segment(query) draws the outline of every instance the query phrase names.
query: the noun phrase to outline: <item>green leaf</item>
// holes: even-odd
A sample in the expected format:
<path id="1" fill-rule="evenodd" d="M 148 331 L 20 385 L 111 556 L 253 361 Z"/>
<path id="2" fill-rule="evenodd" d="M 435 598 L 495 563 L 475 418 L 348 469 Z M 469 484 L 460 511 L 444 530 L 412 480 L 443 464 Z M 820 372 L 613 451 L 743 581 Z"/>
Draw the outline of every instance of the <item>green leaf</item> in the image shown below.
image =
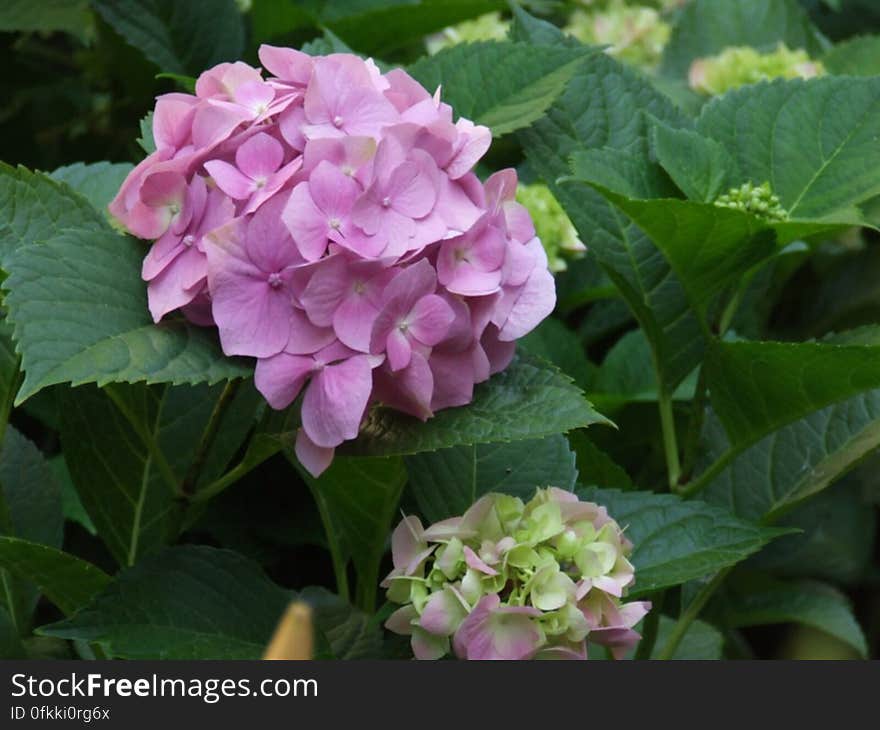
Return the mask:
<path id="1" fill-rule="evenodd" d="M 332 539 L 337 541 L 345 561 L 351 560 L 358 575 L 358 590 L 363 599 L 358 605 L 373 605 L 378 584 L 380 564 L 386 550 L 386 543 L 397 513 L 397 507 L 407 476 L 402 459 L 398 457 L 384 458 L 354 458 L 338 457 L 318 479 L 300 470 L 319 506 L 319 510 L 330 522 L 329 529 L 333 531 Z"/>
<path id="2" fill-rule="evenodd" d="M 616 489 L 624 491 L 635 490 L 635 486 L 627 472 L 594 444 L 583 430 L 578 430 L 569 434 L 569 442 L 575 453 L 579 484 L 588 487 L 597 487 L 605 489 Z"/>
<path id="3" fill-rule="evenodd" d="M 596 368 L 587 358 L 583 348 L 576 334 L 556 318 L 547 318 L 537 327 L 519 341 L 517 345 L 530 354 L 552 363 L 573 380 L 579 388 L 587 389 Z"/>
<path id="4" fill-rule="evenodd" d="M 91 164 L 77 163 L 56 169 L 50 175 L 53 179 L 64 182 L 90 202 L 102 215 L 106 215 L 107 206 L 115 196 L 124 180 L 133 167 L 130 163 L 97 162 Z"/>
<path id="5" fill-rule="evenodd" d="M 686 5 L 677 17 L 670 40 L 665 49 L 661 69 L 663 73 L 681 77 L 686 76 L 691 63 L 698 58 L 714 55 L 731 46 L 752 46 L 762 50 L 773 50 L 781 41 L 791 48 L 804 48 L 813 55 L 821 49 L 823 44 L 819 33 L 812 25 L 806 13 L 796 0 L 738 0 L 734 2 L 720 2 L 716 0 L 695 0 Z"/>
<path id="6" fill-rule="evenodd" d="M 22 538 L 33 542 L 60 548 L 63 536 L 63 520 L 59 487 L 45 459 L 37 447 L 10 425 L 6 425 L 0 456 L 0 535 Z M 25 633 L 39 597 L 39 590 L 31 576 L 12 576 L 0 566 L 0 605 L 5 605 L 11 619 L 21 634 Z"/>
<path id="7" fill-rule="evenodd" d="M 67 228 L 108 229 L 104 216 L 97 212 L 87 200 L 74 193 L 68 185 L 59 182 L 41 172 L 32 172 L 21 166 L 15 168 L 0 162 L 0 240 L 0 264 L 5 270 L 8 256 L 18 248 L 42 241 Z"/>
<path id="8" fill-rule="evenodd" d="M 344 453 L 368 456 L 405 455 L 462 445 L 540 438 L 599 423 L 610 423 L 607 419 L 595 411 L 577 387 L 554 367 L 527 355 L 519 354 L 508 368 L 475 387 L 473 400 L 469 405 L 441 410 L 424 424 L 415 418 L 387 408 L 376 408 L 369 414 L 357 440 L 344 447 Z"/>
<path id="9" fill-rule="evenodd" d="M 108 575 L 92 564 L 56 548 L 26 540 L 5 536 L 0 538 L 0 567 L 21 579 L 34 582 L 39 590 L 66 615 L 71 615 L 90 602 L 112 579 Z"/>
<path id="10" fill-rule="evenodd" d="M 260 657 L 290 599 L 289 593 L 268 580 L 258 565 L 230 551 L 201 546 L 187 545 L 164 550 L 123 571 L 99 594 L 73 617 L 41 628 L 42 635 L 101 643 L 114 657 L 128 659 L 256 659 Z"/>
<path id="11" fill-rule="evenodd" d="M 867 503 L 860 492 L 861 485 L 844 479 L 832 489 L 828 489 L 798 506 L 779 520 L 778 525 L 798 529 L 800 533 L 782 537 L 752 559 L 754 567 L 784 577 L 820 579 L 843 585 L 851 585 L 863 581 L 872 564 L 877 528 L 876 511 Z"/>
<path id="12" fill-rule="evenodd" d="M 221 387 L 158 387 L 114 385 L 104 392 L 92 386 L 63 392 L 61 437 L 67 464 L 81 500 L 100 536 L 120 565 L 131 565 L 143 554 L 170 542 L 176 536 L 181 524 L 180 492 L 221 391 Z M 218 477 L 241 444 L 253 421 L 255 398 L 246 393 L 233 401 L 220 424 L 217 437 L 206 455 L 199 485 Z"/>
<path id="13" fill-rule="evenodd" d="M 599 409 L 606 412 L 614 413 L 627 404 L 641 402 L 656 402 L 658 398 L 658 383 L 654 372 L 650 346 L 642 330 L 633 330 L 623 335 L 610 349 L 591 382 L 589 396 Z M 693 396 L 696 378 L 696 371 L 680 384 L 672 396 L 676 400 L 690 400 Z"/>
<path id="14" fill-rule="evenodd" d="M 750 444 L 781 427 L 838 402 L 880 387 L 880 370 L 877 366 L 880 347 L 850 346 L 809 343 L 741 342 L 713 342 L 704 365 L 712 404 L 734 447 Z"/>
<path id="15" fill-rule="evenodd" d="M 771 221 L 748 212 L 703 202 L 670 198 L 663 186 L 662 170 L 644 158 L 608 149 L 578 151 L 572 156 L 573 176 L 561 182 L 588 183 L 641 227 L 663 253 L 681 280 L 695 309 L 703 315 L 719 292 L 755 266 L 771 256 L 792 240 L 864 224 L 861 216 L 847 210 L 825 219 Z"/>
<path id="16" fill-rule="evenodd" d="M 880 76 L 880 36 L 874 35 L 851 38 L 832 47 L 822 60 L 827 70 L 831 73 L 838 75 L 863 76 Z"/>
<path id="17" fill-rule="evenodd" d="M 359 0 L 353 3 L 338 2 L 326 3 L 319 17 L 320 23 L 328 27 L 358 51 L 367 54 L 377 54 L 384 57 L 390 52 L 450 25 L 496 10 L 505 9 L 506 3 L 501 0 Z"/>
<path id="18" fill-rule="evenodd" d="M 348 604 L 338 596 L 320 587 L 308 587 L 299 592 L 299 597 L 311 605 L 314 613 L 315 627 L 318 633 L 326 639 L 330 652 L 329 658 L 343 660 L 378 658 L 382 643 L 382 632 L 379 626 L 371 617 Z"/>
<path id="19" fill-rule="evenodd" d="M 201 0 L 197 2 L 176 2 L 172 0 L 93 0 L 94 9 L 131 45 L 138 49 L 162 71 L 180 74 L 195 75 L 223 61 L 236 61 L 241 57 L 244 44 L 244 31 L 241 15 L 233 0 Z"/>
<path id="20" fill-rule="evenodd" d="M 463 446 L 418 454 L 407 458 L 406 463 L 410 478 L 410 489 L 423 516 L 431 522 L 462 514 L 481 496 L 490 492 L 498 492 L 517 496 L 526 501 L 532 497 L 538 487 L 553 486 L 571 490 L 577 479 L 575 457 L 565 436 L 557 435 L 542 439 L 501 444 Z"/>
<path id="21" fill-rule="evenodd" d="M 691 624 L 672 656 L 671 660 L 721 660 L 725 637 L 713 626 L 703 621 L 697 620 Z M 665 645 L 676 624 L 675 620 L 661 615 L 657 637 L 652 658 L 656 658 Z"/>
<path id="22" fill-rule="evenodd" d="M 740 562 L 772 540 L 788 531 L 749 523 L 715 506 L 698 501 L 683 501 L 673 495 L 630 491 L 587 489 L 578 490 L 579 497 L 606 506 L 610 515 L 626 530 L 627 537 L 635 544 L 631 559 L 636 569 L 636 584 L 630 595 L 641 595 L 703 577 Z"/>
<path id="23" fill-rule="evenodd" d="M 696 315 L 691 312 L 681 283 L 661 253 L 642 230 L 587 184 L 556 185 L 556 180 L 570 174 L 569 159 L 578 150 L 609 148 L 644 157 L 649 154 L 647 114 L 674 126 L 686 126 L 690 121 L 635 71 L 626 68 L 604 54 L 585 59 L 564 91 L 542 119 L 520 134 L 530 165 L 549 185 L 577 228 L 580 237 L 590 249 L 630 307 L 649 338 L 663 385 L 671 392 L 694 368 L 702 357 L 705 339 Z"/>
<path id="24" fill-rule="evenodd" d="M 93 31 L 93 23 L 89 10 L 88 0 L 43 0 L 39 3 L 34 3 L 29 0 L 5 0 L 0 10 L 0 31 L 45 32 L 59 31 L 68 32 L 84 39 Z"/>
<path id="25" fill-rule="evenodd" d="M 139 122 L 139 127 L 141 135 L 137 140 L 140 147 L 148 154 L 150 154 L 156 151 L 156 146 L 153 134 L 152 126 L 153 122 L 153 111 L 149 111 Z"/>
<path id="26" fill-rule="evenodd" d="M 80 525 L 92 535 L 97 535 L 97 531 L 82 503 L 74 485 L 64 458 L 64 454 L 60 453 L 49 459 L 49 464 L 61 488 L 61 495 L 62 511 L 65 519 Z"/>
<path id="27" fill-rule="evenodd" d="M 538 54 L 530 44 L 502 41 L 488 41 L 452 46 L 433 56 L 423 58 L 410 67 L 409 72 L 428 89 L 432 91 L 441 85 L 444 100 L 451 105 L 457 114 L 490 127 L 495 137 L 526 127 L 541 117 L 575 73 L 583 58 L 594 51 L 585 48 L 543 47 Z M 491 75 L 491 83 L 485 83 Z"/>
<path id="28" fill-rule="evenodd" d="M 880 78 L 828 77 L 809 81 L 791 80 L 747 86 L 718 98 L 706 105 L 698 122 L 698 131 L 722 144 L 736 160 L 735 174 L 740 181 L 768 182 L 791 218 L 805 220 L 821 219 L 831 216 L 843 216 L 844 220 L 858 220 L 858 214 L 852 212 L 854 206 L 880 193 L 880 180 L 876 174 L 880 161 L 880 147 L 876 142 L 880 132 Z"/>
<path id="29" fill-rule="evenodd" d="M 805 499 L 827 488 L 868 454 L 880 446 L 880 390 L 873 390 L 814 412 L 793 423 L 774 431 L 734 458 L 726 468 L 708 484 L 702 496 L 708 501 L 725 506 L 745 518 L 771 520 Z M 697 473 L 725 454 L 730 445 L 718 419 L 709 419 L 703 438 L 703 454 Z"/>
<path id="30" fill-rule="evenodd" d="M 74 385 L 86 383 L 134 382 L 192 384 L 246 376 L 252 371 L 245 360 L 223 357 L 213 332 L 176 319 L 154 326 L 147 308 L 146 290 L 140 276 L 143 249 L 134 239 L 95 229 L 62 232 L 43 245 L 23 248 L 7 260 L 10 275 L 3 285 L 8 291 L 6 302 L 26 377 L 18 396 L 18 404 L 48 385 L 70 382 Z"/>
<path id="31" fill-rule="evenodd" d="M 723 146 L 713 140 L 686 129 L 676 129 L 657 121 L 652 130 L 652 150 L 658 161 L 675 183 L 688 199 L 700 202 L 712 202 L 722 193 L 730 189 L 734 183 L 729 176 L 729 172 L 734 166 L 734 162 Z"/>
<path id="32" fill-rule="evenodd" d="M 814 628 L 836 637 L 855 649 L 863 657 L 867 657 L 868 649 L 864 634 L 854 616 L 848 599 L 836 589 L 828 585 L 814 581 L 781 581 L 755 574 L 748 574 L 728 583 L 723 599 L 717 602 L 720 616 L 725 625 L 734 628 L 790 623 L 797 623 Z"/>

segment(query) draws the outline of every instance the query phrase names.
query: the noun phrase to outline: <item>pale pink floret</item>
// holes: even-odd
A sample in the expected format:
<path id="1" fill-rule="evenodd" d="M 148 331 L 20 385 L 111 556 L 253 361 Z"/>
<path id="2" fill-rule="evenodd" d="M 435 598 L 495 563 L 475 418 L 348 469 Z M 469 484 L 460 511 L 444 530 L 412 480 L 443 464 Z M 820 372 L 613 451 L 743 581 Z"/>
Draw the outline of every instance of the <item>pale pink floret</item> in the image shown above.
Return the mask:
<path id="1" fill-rule="evenodd" d="M 455 633 L 453 644 L 457 656 L 462 659 L 475 660 L 523 660 L 532 658 L 543 642 L 544 638 L 539 626 L 531 619 L 542 614 L 540 610 L 529 607 L 503 606 L 497 593 L 483 596 Z"/>

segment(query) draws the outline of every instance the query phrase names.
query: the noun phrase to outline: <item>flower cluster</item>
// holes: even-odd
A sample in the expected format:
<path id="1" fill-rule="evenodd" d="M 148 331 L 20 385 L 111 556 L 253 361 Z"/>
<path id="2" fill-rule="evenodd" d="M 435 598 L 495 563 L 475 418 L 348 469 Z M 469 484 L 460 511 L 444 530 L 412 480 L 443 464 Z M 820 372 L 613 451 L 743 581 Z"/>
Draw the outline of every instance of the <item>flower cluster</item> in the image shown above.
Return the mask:
<path id="1" fill-rule="evenodd" d="M 441 31 L 426 38 L 426 49 L 431 54 L 435 54 L 444 49 L 463 43 L 494 40 L 501 41 L 508 38 L 511 23 L 501 18 L 500 12 L 491 12 L 446 28 Z"/>
<path id="2" fill-rule="evenodd" d="M 791 50 L 781 43 L 775 50 L 769 53 L 762 53 L 751 47 L 729 47 L 716 56 L 698 59 L 692 63 L 689 73 L 689 85 L 694 90 L 707 95 L 721 95 L 727 91 L 745 85 L 776 78 L 792 79 L 797 78 L 809 79 L 826 74 L 821 62 L 811 60 L 804 50 Z"/>
<path id="3" fill-rule="evenodd" d="M 390 601 L 403 605 L 387 620 L 386 627 L 399 634 L 410 635 L 413 652 L 417 659 L 438 659 L 452 650 L 459 659 L 587 658 L 587 641 L 606 646 L 617 659 L 625 655 L 641 637 L 632 628 L 650 610 L 650 602 L 622 602 L 626 590 L 634 581 L 633 567 L 627 559 L 632 547 L 620 528 L 603 507 L 579 500 L 574 494 L 557 488 L 540 489 L 528 504 L 516 497 L 492 493 L 481 498 L 462 516 L 444 520 L 424 529 L 417 517 L 405 517 L 392 536 L 393 569 L 383 583 Z"/>
<path id="4" fill-rule="evenodd" d="M 538 236 L 542 242 L 548 257 L 550 270 L 554 272 L 564 271 L 567 267 L 567 260 L 580 258 L 587 249 L 580 239 L 574 226 L 562 207 L 545 184 L 534 183 L 526 185 L 520 184 L 517 190 L 516 199 L 531 213 Z"/>
<path id="5" fill-rule="evenodd" d="M 555 306 L 554 284 L 543 249 L 526 210 L 514 200 L 518 180 L 513 169 L 495 173 L 483 184 L 471 170 L 491 144 L 490 130 L 462 118 L 454 122 L 452 109 L 399 68 L 383 74 L 373 62 L 345 53 L 316 58 L 295 50 L 263 45 L 258 55 L 269 76 L 243 62 L 221 64 L 200 75 L 193 94 L 174 93 L 158 97 L 152 122 L 156 150 L 133 170 L 110 205 L 110 212 L 131 234 L 154 241 L 142 265 L 154 321 L 179 308 L 195 324 L 216 325 L 225 354 L 257 357 L 255 384 L 273 408 L 285 408 L 304 390 L 297 454 L 304 466 L 317 475 L 331 462 L 335 447 L 356 435 L 369 403 L 380 402 L 425 420 L 439 409 L 469 403 L 474 386 L 510 363 L 516 340 L 540 322 Z"/>
<path id="6" fill-rule="evenodd" d="M 637 66 L 651 68 L 657 65 L 671 34 L 671 29 L 656 9 L 643 5 L 629 5 L 623 0 L 612 0 L 604 10 L 574 10 L 565 30 L 582 42 L 610 46 L 607 53 L 623 61 Z"/>
<path id="7" fill-rule="evenodd" d="M 747 212 L 771 221 L 782 221 L 788 219 L 788 213 L 782 206 L 780 200 L 772 191 L 768 182 L 758 185 L 748 182 L 719 196 L 714 202 L 716 206 L 729 208 Z"/>

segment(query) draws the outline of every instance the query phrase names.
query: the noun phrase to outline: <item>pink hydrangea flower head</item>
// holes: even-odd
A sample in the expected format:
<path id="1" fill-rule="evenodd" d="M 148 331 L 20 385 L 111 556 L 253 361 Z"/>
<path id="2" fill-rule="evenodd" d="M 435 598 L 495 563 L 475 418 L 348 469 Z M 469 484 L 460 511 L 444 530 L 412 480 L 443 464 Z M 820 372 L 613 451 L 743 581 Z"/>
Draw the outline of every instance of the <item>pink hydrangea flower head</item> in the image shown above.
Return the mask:
<path id="1" fill-rule="evenodd" d="M 451 652 L 460 659 L 483 660 L 549 658 L 586 659 L 589 642 L 607 647 L 616 658 L 624 658 L 641 638 L 633 628 L 651 608 L 648 602 L 625 602 L 625 591 L 634 582 L 634 570 L 627 558 L 632 549 L 617 523 L 598 505 L 580 500 L 575 494 L 553 488 L 539 489 L 529 503 L 505 494 L 485 494 L 461 516 L 450 518 L 425 528 L 416 517 L 406 517 L 391 536 L 394 568 L 383 583 L 390 601 L 402 605 L 386 622 L 387 629 L 410 637 L 415 658 L 435 660 Z"/>
<path id="2" fill-rule="evenodd" d="M 338 446 L 356 437 L 370 407 L 394 408 L 424 421 L 441 409 L 466 405 L 473 397 L 475 386 L 511 363 L 516 340 L 537 325 L 555 305 L 554 283 L 527 211 L 515 202 L 516 173 L 502 170 L 483 183 L 472 170 L 491 144 L 491 130 L 460 117 L 442 99 L 442 89 L 426 89 L 400 68 L 383 73 L 374 62 L 347 53 L 313 57 L 293 49 L 263 45 L 258 53 L 263 69 L 240 62 L 218 64 L 198 77 L 194 94 L 174 93 L 158 97 L 152 123 L 156 150 L 133 169 L 108 209 L 131 234 L 152 242 L 142 267 L 153 320 L 182 315 L 195 325 L 216 327 L 224 353 L 256 359 L 255 384 L 273 408 L 283 409 L 301 401 L 302 417 L 295 450 L 304 467 L 316 475 L 328 467 Z M 407 612 L 401 615 L 422 655 L 434 655 L 453 646 L 452 633 L 437 638 L 439 614 L 470 594 L 449 590 L 433 601 L 423 626 Z M 460 560 L 500 573 L 498 535 L 487 548 L 471 546 Z M 626 589 L 627 565 L 621 561 L 609 572 L 589 579 L 617 594 Z M 526 614 L 490 608 L 482 627 L 532 620 Z M 494 579 L 482 569 L 469 568 L 473 573 Z"/>

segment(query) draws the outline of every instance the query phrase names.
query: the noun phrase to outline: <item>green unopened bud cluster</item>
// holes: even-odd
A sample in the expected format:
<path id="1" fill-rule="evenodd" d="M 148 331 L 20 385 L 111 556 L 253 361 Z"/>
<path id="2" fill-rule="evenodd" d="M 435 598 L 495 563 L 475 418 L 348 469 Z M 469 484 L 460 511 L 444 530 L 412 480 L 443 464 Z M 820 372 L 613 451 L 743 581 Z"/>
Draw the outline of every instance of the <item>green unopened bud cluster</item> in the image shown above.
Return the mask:
<path id="1" fill-rule="evenodd" d="M 509 31 L 510 22 L 503 20 L 499 12 L 491 12 L 470 20 L 464 21 L 430 36 L 426 40 L 426 46 L 429 53 L 434 54 L 445 48 L 462 43 L 506 39 Z"/>
<path id="2" fill-rule="evenodd" d="M 751 47 L 729 47 L 716 56 L 695 60 L 689 72 L 689 83 L 692 89 L 708 95 L 718 95 L 742 86 L 776 78 L 790 79 L 797 78 L 807 79 L 824 75 L 826 70 L 820 61 L 812 61 L 803 49 L 792 50 L 780 43 L 774 52 L 762 53 Z"/>
<path id="3" fill-rule="evenodd" d="M 579 238 L 576 230 L 562 207 L 545 184 L 518 185 L 516 197 L 518 202 L 527 208 L 532 217 L 537 235 L 540 239 L 547 254 L 550 270 L 556 273 L 567 269 L 567 261 L 581 257 L 587 249 Z"/>
<path id="4" fill-rule="evenodd" d="M 734 188 L 718 197 L 714 202 L 716 206 L 741 210 L 772 221 L 782 221 L 788 219 L 788 213 L 782 206 L 779 199 L 772 191 L 768 182 L 758 185 L 748 182 Z"/>
<path id="5" fill-rule="evenodd" d="M 585 43 L 609 46 L 608 53 L 623 61 L 637 66 L 651 68 L 656 66 L 670 37 L 671 29 L 655 8 L 646 5 L 628 4 L 623 0 L 612 0 L 605 9 L 575 10 L 564 30 Z"/>

